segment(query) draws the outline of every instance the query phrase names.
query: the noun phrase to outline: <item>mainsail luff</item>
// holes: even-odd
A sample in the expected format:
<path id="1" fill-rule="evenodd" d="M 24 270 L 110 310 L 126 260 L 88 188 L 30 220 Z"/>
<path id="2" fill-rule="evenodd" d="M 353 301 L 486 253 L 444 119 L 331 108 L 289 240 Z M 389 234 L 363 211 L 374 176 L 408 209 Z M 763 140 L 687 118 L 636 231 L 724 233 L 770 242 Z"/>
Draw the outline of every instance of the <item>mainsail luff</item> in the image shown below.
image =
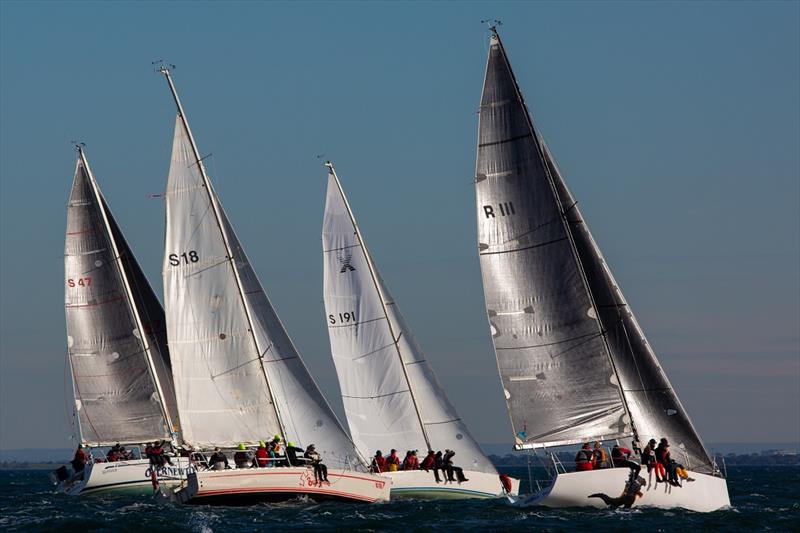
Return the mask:
<path id="1" fill-rule="evenodd" d="M 264 383 L 269 395 L 268 400 L 274 411 L 277 424 L 281 434 L 286 434 L 272 389 L 261 359 L 264 353 L 259 346 L 257 337 L 254 330 L 252 317 L 242 287 L 242 282 L 235 261 L 228 235 L 223 225 L 223 217 L 214 192 L 192 134 L 179 97 L 169 70 L 162 66 L 159 70 L 165 77 L 177 108 L 179 120 L 188 139 L 195 162 L 197 167 L 212 210 L 221 241 L 225 249 L 227 262 L 230 266 L 247 324 L 247 330 L 252 342 L 259 361 L 259 367 L 263 376 Z M 251 435 L 249 440 L 257 440 L 259 435 Z"/>
<path id="2" fill-rule="evenodd" d="M 404 359 L 399 347 L 399 339 L 396 334 L 388 313 L 386 300 L 379 284 L 375 268 L 368 249 L 364 243 L 362 235 L 345 194 L 343 190 L 339 179 L 331 162 L 326 162 L 326 166 L 337 187 L 338 191 L 345 206 L 350 220 L 353 226 L 354 232 L 364 254 L 366 263 L 373 283 L 376 291 L 377 291 L 389 332 L 406 381 L 420 429 L 426 445 L 426 449 L 431 449 L 431 445 L 420 410 L 419 404 L 415 396 L 413 386 L 409 378 L 408 373 Z"/>
<path id="3" fill-rule="evenodd" d="M 75 180 L 70 198 L 65 263 L 67 274 L 66 301 L 69 361 L 75 395 L 79 406 L 77 415 L 79 440 L 87 445 L 109 445 L 117 442 L 130 444 L 156 438 L 174 439 L 177 424 L 170 412 L 171 398 L 165 396 L 164 388 L 170 394 L 169 376 L 156 367 L 150 338 L 157 346 L 161 362 L 165 365 L 166 348 L 154 329 L 160 319 L 149 315 L 159 311 L 160 307 L 107 206 L 92 173 L 82 147 L 78 144 Z M 116 388 L 97 398 L 87 399 L 80 383 L 83 379 L 73 357 L 100 357 L 103 352 L 111 352 L 103 359 L 108 369 L 135 363 L 137 356 L 143 359 L 145 372 L 135 373 L 135 367 L 123 366 L 104 375 Z M 88 290 L 105 291 L 84 301 L 83 297 L 71 296 L 70 289 Z M 125 321 L 107 306 L 117 307 L 116 312 L 127 315 L 128 324 L 134 328 L 128 332 L 120 331 Z M 149 307 L 147 329 L 139 313 L 139 304 Z M 103 314 L 88 319 L 83 315 L 94 308 Z M 90 266 L 81 262 L 88 254 L 98 258 Z M 129 275 L 135 278 L 137 293 L 133 292 Z M 87 410 L 96 412 L 101 417 L 93 421 Z M 102 403 L 111 404 L 105 412 L 98 406 Z M 119 353 L 130 348 L 137 349 L 134 353 Z M 81 337 L 76 348 L 75 336 Z M 86 383 L 92 388 L 98 383 Z M 91 227 L 93 221 L 99 228 Z M 86 438 L 89 433 L 95 438 Z M 91 272 L 100 273 L 87 276 Z M 98 296 L 106 298 L 98 301 Z"/>
<path id="4" fill-rule="evenodd" d="M 401 450 L 454 449 L 459 462 L 465 469 L 495 474 L 496 470 L 480 448 L 448 398 L 382 278 L 367 246 L 339 179 L 332 165 L 328 162 L 329 173 L 323 227 L 324 293 L 330 342 L 348 422 L 354 440 L 362 453 L 370 454 L 377 449 L 397 448 Z M 345 315 L 357 315 L 349 321 Z"/>

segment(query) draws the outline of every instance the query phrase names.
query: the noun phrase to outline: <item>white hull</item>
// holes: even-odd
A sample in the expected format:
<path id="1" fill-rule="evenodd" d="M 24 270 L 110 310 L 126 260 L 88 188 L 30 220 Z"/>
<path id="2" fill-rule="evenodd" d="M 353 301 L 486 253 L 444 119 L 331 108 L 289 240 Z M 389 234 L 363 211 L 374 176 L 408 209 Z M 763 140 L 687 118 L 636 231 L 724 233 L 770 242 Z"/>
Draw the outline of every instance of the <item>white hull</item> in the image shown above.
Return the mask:
<path id="1" fill-rule="evenodd" d="M 120 491 L 152 494 L 153 488 L 151 476 L 152 470 L 148 459 L 111 462 L 98 462 L 87 465 L 82 474 L 78 474 L 69 479 L 58 484 L 57 491 L 72 495 L 87 494 L 114 491 Z M 157 478 L 160 485 L 169 486 L 175 486 L 186 480 L 188 473 L 193 470 L 187 458 L 171 458 L 174 466 L 167 465 L 158 469 Z"/>
<path id="2" fill-rule="evenodd" d="M 601 493 L 613 498 L 621 496 L 631 471 L 625 467 L 591 471 L 564 473 L 558 474 L 550 486 L 539 493 L 532 494 L 518 500 L 512 500 L 513 504 L 519 506 L 573 507 L 588 506 L 606 509 L 607 505 L 602 499 L 588 496 Z M 634 500 L 632 507 L 682 508 L 699 512 L 709 512 L 731 506 L 725 479 L 704 474 L 689 472 L 689 477 L 695 481 L 682 480 L 682 486 L 676 487 L 666 483 L 656 483 L 654 472 L 648 473 L 644 467 L 640 475 L 647 483 L 641 487 L 642 496 Z"/>
<path id="3" fill-rule="evenodd" d="M 389 500 L 391 479 L 373 474 L 330 468 L 328 472 L 329 483 L 315 483 L 312 467 L 277 467 L 269 468 L 236 469 L 217 471 L 204 471 L 191 474 L 184 485 L 174 490 L 173 497 L 179 503 L 200 503 L 246 504 L 262 501 L 277 501 L 289 499 L 299 496 L 307 496 L 318 499 L 331 499 L 349 501 L 374 502 Z"/>
<path id="4" fill-rule="evenodd" d="M 391 478 L 392 482 L 391 491 L 392 498 L 449 499 L 472 498 L 492 498 L 501 497 L 506 495 L 498 475 L 474 471 L 464 471 L 465 477 L 469 480 L 461 483 L 455 482 L 436 482 L 433 472 L 427 472 L 423 470 L 384 472 L 380 475 Z M 511 495 L 516 496 L 518 493 L 520 480 L 512 478 L 512 488 Z M 445 474 L 440 472 L 440 479 L 445 480 Z"/>

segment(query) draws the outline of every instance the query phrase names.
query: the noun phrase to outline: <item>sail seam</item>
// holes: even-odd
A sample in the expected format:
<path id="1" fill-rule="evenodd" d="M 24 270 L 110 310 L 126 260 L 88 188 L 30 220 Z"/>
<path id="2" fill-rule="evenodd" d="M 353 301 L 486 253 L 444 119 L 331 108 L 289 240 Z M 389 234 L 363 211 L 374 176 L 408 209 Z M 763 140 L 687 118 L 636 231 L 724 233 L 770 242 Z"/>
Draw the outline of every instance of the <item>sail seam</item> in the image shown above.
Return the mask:
<path id="1" fill-rule="evenodd" d="M 497 350 L 512 350 L 533 348 L 551 346 L 562 344 L 589 337 L 595 338 L 601 335 L 594 333 L 587 334 L 578 336 L 563 340 L 547 343 L 515 347 L 510 347 L 504 348 L 498 347 Z"/>
<path id="2" fill-rule="evenodd" d="M 342 394 L 342 397 L 353 399 L 376 399 L 395 395 L 403 393 L 411 393 L 410 389 L 403 390 L 385 394 L 373 396 L 358 396 Z"/>
<path id="3" fill-rule="evenodd" d="M 361 246 L 361 243 L 358 243 L 354 244 L 341 247 L 324 250 L 323 249 L 323 253 L 325 253 L 342 250 Z"/>
<path id="4" fill-rule="evenodd" d="M 525 247 L 509 250 L 490 252 L 482 252 L 478 255 L 491 255 L 511 253 L 516 252 L 537 248 L 556 243 L 562 241 L 567 240 L 566 236 L 561 238 L 549 241 L 532 245 Z"/>
<path id="5" fill-rule="evenodd" d="M 479 144 L 479 148 L 503 144 L 523 139 L 533 135 L 530 133 L 517 136 L 504 140 L 485 143 Z"/>

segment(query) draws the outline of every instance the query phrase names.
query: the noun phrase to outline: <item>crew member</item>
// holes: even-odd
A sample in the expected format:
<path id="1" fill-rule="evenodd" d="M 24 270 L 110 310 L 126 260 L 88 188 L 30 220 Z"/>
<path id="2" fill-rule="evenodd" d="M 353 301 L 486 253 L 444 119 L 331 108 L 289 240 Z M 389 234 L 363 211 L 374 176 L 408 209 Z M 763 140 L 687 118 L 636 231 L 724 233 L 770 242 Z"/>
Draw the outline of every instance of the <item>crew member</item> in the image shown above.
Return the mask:
<path id="1" fill-rule="evenodd" d="M 293 442 L 289 441 L 286 446 L 285 451 L 287 459 L 289 466 L 300 466 L 305 463 L 297 456 L 298 453 L 302 453 L 305 451 L 303 449 L 295 446 Z"/>
<path id="2" fill-rule="evenodd" d="M 434 475 L 437 483 L 439 483 L 440 479 L 438 469 L 436 466 L 436 458 L 434 450 L 429 450 L 427 456 L 423 460 L 420 468 L 427 472 L 433 470 Z"/>
<path id="3" fill-rule="evenodd" d="M 230 468 L 228 460 L 226 456 L 220 449 L 221 448 L 215 447 L 215 453 L 211 457 L 209 461 L 209 468 L 213 470 L 221 470 Z"/>
<path id="4" fill-rule="evenodd" d="M 387 471 L 391 472 L 398 471 L 400 464 L 400 460 L 397 454 L 397 449 L 391 449 L 391 452 L 388 458 L 386 458 L 386 463 Z"/>
<path id="5" fill-rule="evenodd" d="M 320 454 L 316 452 L 314 444 L 310 444 L 303 455 L 311 462 L 314 469 L 315 480 L 319 485 L 323 482 L 329 483 L 327 473 L 328 471 L 327 466 L 322 463 L 322 459 Z"/>
<path id="6" fill-rule="evenodd" d="M 83 471 L 88 461 L 88 457 L 84 449 L 82 444 L 79 444 L 78 448 L 77 448 L 72 461 L 71 460 L 71 464 L 76 473 Z"/>
<path id="7" fill-rule="evenodd" d="M 248 451 L 244 443 L 239 443 L 238 448 L 234 455 L 234 462 L 237 468 L 249 468 L 252 462 Z"/>
<path id="8" fill-rule="evenodd" d="M 259 446 L 256 451 L 256 460 L 257 466 L 262 468 L 268 466 L 269 462 L 269 455 L 265 444 L 263 441 L 259 441 Z"/>
<path id="9" fill-rule="evenodd" d="M 403 461 L 402 466 L 402 470 L 414 470 L 419 469 L 419 463 L 415 449 L 407 452 L 406 456 Z"/>
<path id="10" fill-rule="evenodd" d="M 575 459 L 576 467 L 576 471 L 588 471 L 594 469 L 594 455 L 589 443 L 585 443 L 577 453 Z"/>
<path id="11" fill-rule="evenodd" d="M 603 469 L 609 467 L 608 459 L 608 455 L 604 448 L 602 447 L 602 443 L 598 441 L 595 441 L 593 450 L 594 468 L 597 469 Z"/>
<path id="12" fill-rule="evenodd" d="M 373 473 L 381 473 L 386 471 L 386 458 L 382 454 L 381 450 L 377 450 L 373 458 L 371 463 L 370 468 Z"/>
<path id="13" fill-rule="evenodd" d="M 453 481 L 457 480 L 459 483 L 469 481 L 465 476 L 461 467 L 455 466 L 452 459 L 456 452 L 452 450 L 446 450 L 444 456 L 443 461 L 447 475 L 449 481 Z M 453 479 L 453 473 L 455 473 L 456 479 Z"/>
<path id="14" fill-rule="evenodd" d="M 634 477 L 638 476 L 641 469 L 641 466 L 635 462 L 630 460 L 631 453 L 632 453 L 630 449 L 624 447 L 620 447 L 619 444 L 615 444 L 612 449 L 611 455 L 612 459 L 613 468 L 630 468 L 634 473 Z"/>

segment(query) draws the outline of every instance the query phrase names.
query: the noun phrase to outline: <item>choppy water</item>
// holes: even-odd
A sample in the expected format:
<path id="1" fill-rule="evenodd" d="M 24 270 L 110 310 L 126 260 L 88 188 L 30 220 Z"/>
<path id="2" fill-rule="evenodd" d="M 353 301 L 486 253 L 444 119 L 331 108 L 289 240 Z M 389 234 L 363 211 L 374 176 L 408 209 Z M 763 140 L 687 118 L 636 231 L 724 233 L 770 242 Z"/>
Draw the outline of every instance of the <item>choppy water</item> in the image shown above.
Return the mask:
<path id="1" fill-rule="evenodd" d="M 635 529 L 647 533 L 658 531 L 800 531 L 800 468 L 756 467 L 729 468 L 729 488 L 733 509 L 704 514 L 678 510 L 667 511 L 643 508 L 624 511 L 577 509 L 550 510 L 542 508 L 514 509 L 499 501 L 471 500 L 449 501 L 397 501 L 375 505 L 335 503 L 293 502 L 245 507 L 185 507 L 158 502 L 151 498 L 119 495 L 70 497 L 53 493 L 46 471 L 0 471 L 0 531 L 135 531 L 139 533 L 161 531 L 187 531 L 202 532 L 291 530 L 404 531 L 434 530 L 451 532 L 464 530 L 497 531 L 557 531 L 590 530 L 594 532 Z M 504 469 L 507 473 L 523 479 L 523 492 L 527 492 L 527 469 Z"/>

